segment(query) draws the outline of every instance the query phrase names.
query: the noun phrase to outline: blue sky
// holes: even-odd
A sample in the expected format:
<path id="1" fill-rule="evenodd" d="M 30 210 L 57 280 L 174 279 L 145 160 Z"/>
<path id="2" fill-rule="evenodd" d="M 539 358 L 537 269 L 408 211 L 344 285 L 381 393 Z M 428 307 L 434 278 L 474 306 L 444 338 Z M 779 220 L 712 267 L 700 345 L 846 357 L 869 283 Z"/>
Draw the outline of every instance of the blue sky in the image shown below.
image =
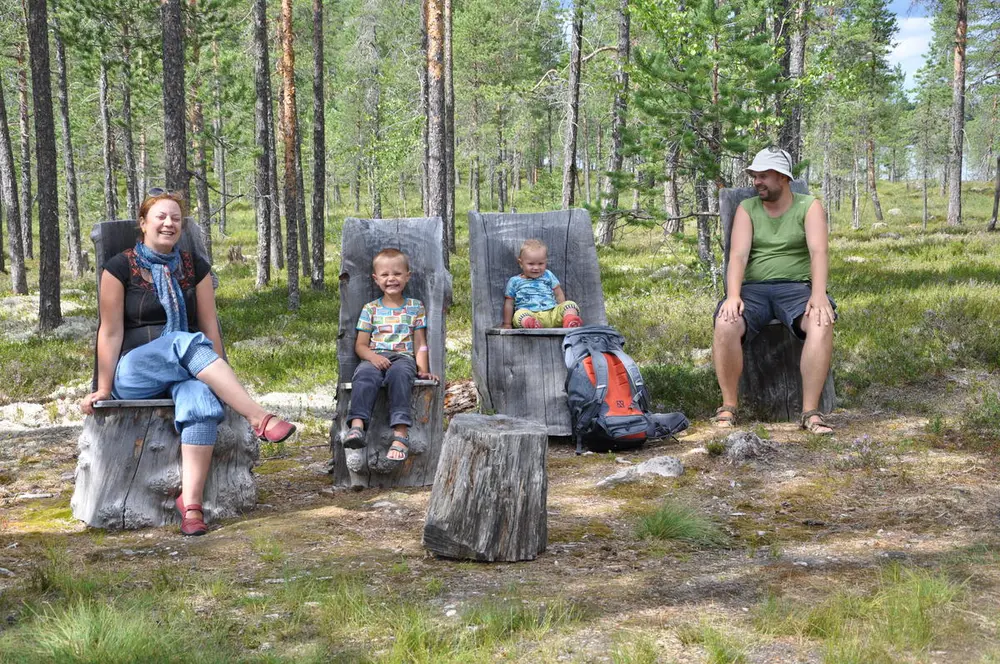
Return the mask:
<path id="1" fill-rule="evenodd" d="M 900 64 L 906 75 L 906 86 L 908 90 L 913 84 L 913 76 L 916 71 L 923 63 L 923 57 L 931 38 L 931 20 L 925 7 L 918 4 L 914 4 L 909 0 L 891 0 L 890 9 L 896 13 L 899 29 L 894 41 L 895 45 L 889 59 L 891 64 Z"/>

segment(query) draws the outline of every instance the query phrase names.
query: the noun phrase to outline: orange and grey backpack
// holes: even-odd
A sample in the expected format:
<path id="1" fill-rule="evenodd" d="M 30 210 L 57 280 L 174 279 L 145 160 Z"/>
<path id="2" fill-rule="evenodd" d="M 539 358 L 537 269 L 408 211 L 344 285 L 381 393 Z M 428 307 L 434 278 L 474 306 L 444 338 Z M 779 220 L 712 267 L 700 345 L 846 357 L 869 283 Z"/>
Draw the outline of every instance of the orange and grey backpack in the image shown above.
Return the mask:
<path id="1" fill-rule="evenodd" d="M 568 371 L 565 386 L 578 453 L 582 453 L 583 445 L 595 452 L 616 451 L 641 447 L 646 440 L 670 436 L 687 428 L 690 423 L 682 413 L 655 414 L 650 412 L 648 392 L 636 362 L 624 352 L 624 337 L 612 327 L 595 325 L 576 328 L 566 333 L 563 346 Z"/>

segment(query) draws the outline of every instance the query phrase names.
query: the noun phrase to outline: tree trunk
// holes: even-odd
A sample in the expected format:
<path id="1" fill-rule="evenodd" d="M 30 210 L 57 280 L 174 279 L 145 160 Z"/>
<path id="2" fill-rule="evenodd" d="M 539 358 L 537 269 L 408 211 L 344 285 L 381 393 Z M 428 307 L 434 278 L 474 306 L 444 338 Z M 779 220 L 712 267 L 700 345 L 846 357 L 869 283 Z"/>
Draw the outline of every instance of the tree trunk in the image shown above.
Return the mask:
<path id="1" fill-rule="evenodd" d="M 925 156 L 923 163 L 922 177 L 922 229 L 926 231 L 929 219 L 928 208 L 928 199 L 927 192 L 928 188 L 927 173 L 927 161 Z"/>
<path id="2" fill-rule="evenodd" d="M 993 231 L 996 227 L 998 219 L 998 211 L 1000 211 L 1000 156 L 998 156 L 996 164 L 995 175 L 995 183 L 992 216 L 987 230 Z"/>
<path id="3" fill-rule="evenodd" d="M 858 157 L 855 152 L 852 156 L 852 227 L 855 231 L 860 229 L 860 205 L 859 188 L 858 165 Z"/>
<path id="4" fill-rule="evenodd" d="M 831 151 L 831 135 L 829 122 L 824 121 L 822 128 L 823 148 L 823 170 L 822 191 L 823 203 L 827 210 L 828 232 L 832 231 L 833 221 L 833 211 L 831 203 L 832 199 L 832 181 L 831 170 L 832 166 Z"/>
<path id="5" fill-rule="evenodd" d="M 27 294 L 28 290 L 26 281 L 25 258 L 23 247 L 23 234 L 21 230 L 21 217 L 15 173 L 13 151 L 2 84 L 0 80 L 0 195 L 7 218 L 8 241 L 10 250 L 10 270 L 12 291 L 16 294 Z M 4 250 L 0 245 L 0 254 Z"/>
<path id="6" fill-rule="evenodd" d="M 426 21 L 428 41 L 427 56 L 428 86 L 428 160 L 429 204 L 428 217 L 440 216 L 444 221 L 447 213 L 447 147 L 444 66 L 444 0 L 426 0 Z M 446 236 L 443 248 L 446 268 L 450 262 L 450 246 Z"/>
<path id="7" fill-rule="evenodd" d="M 219 217 L 218 225 L 220 234 L 225 237 L 227 222 L 228 184 L 227 179 L 226 148 L 223 138 L 223 121 L 221 97 L 221 84 L 219 66 L 219 44 L 217 39 L 213 39 L 212 43 L 213 67 L 213 120 L 212 124 L 213 142 L 214 168 L 219 181 L 220 196 Z"/>
<path id="8" fill-rule="evenodd" d="M 369 197 L 371 205 L 371 218 L 382 219 L 380 151 L 384 147 L 382 143 L 380 57 L 378 45 L 378 6 L 374 0 L 369 0 L 365 5 L 362 17 L 361 28 L 355 55 L 364 63 L 366 71 L 364 94 L 364 116 L 367 124 L 362 135 L 363 142 L 358 144 L 363 147 Z"/>
<path id="9" fill-rule="evenodd" d="M 103 142 L 102 157 L 103 157 L 105 216 L 107 220 L 118 220 L 118 206 L 116 180 L 113 167 L 113 139 L 109 95 L 108 66 L 107 60 L 102 54 L 101 58 L 99 78 L 99 101 Z"/>
<path id="10" fill-rule="evenodd" d="M 665 163 L 664 196 L 665 213 L 668 218 L 664 228 L 666 234 L 683 233 L 683 222 L 680 218 L 680 210 L 677 180 L 677 176 L 679 156 L 679 148 L 678 144 L 672 144 L 667 151 Z"/>
<path id="11" fill-rule="evenodd" d="M 518 561 L 535 559 L 547 546 L 547 487 L 546 454 L 548 437 L 544 426 L 531 421 L 500 415 L 459 414 L 453 418 L 446 434 L 425 521 L 422 544 L 434 554 L 451 558 L 466 558 L 482 561 Z"/>
<path id="12" fill-rule="evenodd" d="M 703 264 L 711 268 L 713 261 L 713 255 L 711 243 L 711 230 L 708 217 L 704 214 L 698 214 L 697 223 L 698 255 Z M 708 192 L 710 185 L 709 181 L 702 178 L 695 178 L 695 190 L 696 212 L 703 213 L 708 210 Z"/>
<path id="13" fill-rule="evenodd" d="M 612 110 L 612 124 L 611 149 L 608 160 L 608 174 L 619 173 L 622 168 L 623 144 L 628 98 L 629 75 L 628 70 L 630 55 L 630 19 L 629 0 L 620 0 L 618 15 L 619 25 L 617 59 L 615 79 L 615 95 Z M 598 244 L 608 246 L 613 242 L 614 229 L 619 201 L 617 187 L 610 176 L 604 177 L 603 192 L 600 202 L 601 210 L 597 235 Z M 599 146 L 601 135 L 599 131 Z"/>
<path id="14" fill-rule="evenodd" d="M 144 197 L 149 188 L 149 169 L 147 143 L 145 129 L 140 129 L 139 145 L 140 143 L 139 151 L 140 155 L 139 162 L 139 187 L 140 197 Z"/>
<path id="15" fill-rule="evenodd" d="M 950 160 L 947 222 L 950 226 L 962 224 L 962 211 L 961 190 L 963 163 L 964 120 L 965 98 L 967 22 L 968 5 L 967 0 L 956 0 L 956 10 L 957 20 L 954 44 L 954 65 L 952 85 L 952 102 L 951 115 Z"/>
<path id="16" fill-rule="evenodd" d="M 443 0 L 443 60 L 445 132 L 446 178 L 446 208 L 444 227 L 448 251 L 454 254 L 456 250 L 455 233 L 455 209 L 455 125 L 454 102 L 452 30 L 452 0 Z"/>
<path id="17" fill-rule="evenodd" d="M 312 266 L 311 285 L 314 291 L 322 291 L 325 287 L 325 221 L 324 217 L 326 180 L 324 90 L 324 58 L 323 0 L 313 0 L 313 102 L 313 160 L 312 227 Z"/>
<path id="18" fill-rule="evenodd" d="M 19 116 L 20 144 L 21 152 L 20 226 L 23 255 L 26 259 L 33 259 L 33 225 L 32 209 L 33 205 L 31 171 L 30 130 L 30 121 L 28 97 L 28 79 L 27 44 L 19 41 L 17 60 L 18 66 Z"/>
<path id="19" fill-rule="evenodd" d="M 296 217 L 298 188 L 296 162 L 297 122 L 296 93 L 294 77 L 294 36 L 292 20 L 292 0 L 282 0 L 281 7 L 282 58 L 281 65 L 283 80 L 283 92 L 282 96 L 283 112 L 284 174 L 284 197 L 286 212 L 286 266 L 288 278 L 288 308 L 295 311 L 300 307 L 299 284 L 298 226 Z"/>
<path id="20" fill-rule="evenodd" d="M 190 92 L 192 98 L 190 124 L 191 122 L 192 148 L 195 156 L 196 178 L 196 191 L 198 210 L 198 222 L 201 229 L 207 255 L 211 262 L 212 256 L 211 211 L 208 192 L 207 169 L 207 157 L 205 149 L 205 132 L 203 106 L 201 95 L 200 53 L 201 41 L 199 31 L 198 0 L 189 0 L 190 13 L 193 18 L 189 24 L 192 59 L 192 68 L 195 73 Z"/>
<path id="21" fill-rule="evenodd" d="M 270 195 L 270 153 L 272 148 L 269 142 L 270 109 L 272 103 L 269 70 L 266 17 L 267 0 L 254 0 L 252 7 L 254 70 L 255 92 L 255 141 L 258 147 L 255 176 L 255 211 L 257 234 L 257 261 L 256 286 L 259 290 L 270 282 L 271 253 L 271 206 L 275 203 Z"/>
<path id="22" fill-rule="evenodd" d="M 869 134 L 866 147 L 867 151 L 867 184 L 872 199 L 874 216 L 877 221 L 883 221 L 883 215 L 877 190 L 875 167 L 874 137 Z"/>
<path id="23" fill-rule="evenodd" d="M 574 205 L 574 188 L 576 180 L 576 152 L 581 72 L 583 15 L 582 0 L 574 0 L 574 15 L 572 27 L 570 65 L 568 89 L 568 103 L 564 144 L 564 158 L 562 192 L 562 209 L 568 209 Z"/>
<path id="24" fill-rule="evenodd" d="M 47 9 L 45 0 L 27 0 L 27 26 L 30 54 L 39 200 L 39 331 L 51 331 L 62 323 L 60 296 L 60 251 L 56 145 L 51 88 Z"/>
<path id="25" fill-rule="evenodd" d="M 554 132 L 552 121 L 552 111 L 551 106 L 547 106 L 547 162 L 549 174 L 552 174 L 554 158 L 552 142 L 552 136 Z"/>
<path id="26" fill-rule="evenodd" d="M 582 118 L 583 160 L 583 187 L 585 191 L 585 198 L 587 205 L 592 204 L 590 174 L 590 156 L 589 149 L 590 145 L 587 118 L 585 113 Z"/>
<path id="27" fill-rule="evenodd" d="M 481 207 L 480 163 L 479 154 L 474 154 L 472 160 L 472 165 L 470 171 L 470 185 L 472 192 L 472 209 L 478 212 Z"/>
<path id="28" fill-rule="evenodd" d="M 69 268 L 74 278 L 83 277 L 83 266 L 76 175 L 70 128 L 66 56 L 60 25 L 57 19 L 57 1 L 52 0 L 53 16 L 53 34 L 56 53 L 58 84 L 58 95 L 62 136 L 63 156 L 66 186 L 67 211 L 66 209 L 67 226 L 66 230 Z M 2 254 L 2 242 L 0 242 L 0 254 Z"/>
<path id="29" fill-rule="evenodd" d="M 278 149 L 273 106 L 270 102 L 270 89 L 269 89 L 267 109 L 268 119 L 268 145 L 266 149 L 269 162 L 268 172 L 270 199 L 270 221 L 271 243 L 270 251 L 272 268 L 281 270 L 285 268 L 284 243 L 281 222 L 281 200 L 278 183 L 277 154 Z"/>
<path id="30" fill-rule="evenodd" d="M 137 219 L 140 205 L 140 196 L 137 179 L 133 133 L 131 90 L 132 86 L 131 65 L 131 51 L 128 21 L 123 24 L 123 37 L 124 49 L 123 53 L 121 89 L 122 93 L 122 129 L 125 173 L 127 216 L 131 219 Z"/>
<path id="31" fill-rule="evenodd" d="M 302 275 L 311 278 L 312 268 L 309 242 L 310 238 L 308 224 L 304 186 L 304 172 L 301 153 L 302 132 L 298 130 L 298 124 L 296 120 L 297 127 L 295 153 L 297 191 L 296 202 L 296 215 L 298 223 L 298 230 Z"/>
<path id="32" fill-rule="evenodd" d="M 180 0 L 161 0 L 164 118 L 164 164 L 166 189 L 181 192 L 186 200 L 190 200 L 187 154 L 185 93 L 183 9 Z"/>
<path id="33" fill-rule="evenodd" d="M 784 31 L 786 37 L 785 42 L 788 48 L 788 55 L 781 60 L 787 64 L 788 79 L 793 85 L 784 98 L 784 119 L 778 144 L 790 153 L 793 165 L 801 160 L 802 138 L 802 103 L 800 91 L 794 83 L 804 75 L 805 51 L 808 30 L 809 0 L 801 0 L 796 3 L 794 24 L 790 27 L 786 24 Z"/>

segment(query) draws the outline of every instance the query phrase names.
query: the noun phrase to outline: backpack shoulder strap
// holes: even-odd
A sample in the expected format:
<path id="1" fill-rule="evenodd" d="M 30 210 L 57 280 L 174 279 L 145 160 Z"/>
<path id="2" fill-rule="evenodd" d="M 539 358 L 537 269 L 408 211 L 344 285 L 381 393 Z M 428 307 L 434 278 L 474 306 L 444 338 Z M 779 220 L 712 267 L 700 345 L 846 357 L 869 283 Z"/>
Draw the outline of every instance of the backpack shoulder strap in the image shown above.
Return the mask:
<path id="1" fill-rule="evenodd" d="M 595 401 L 599 403 L 603 402 L 606 396 L 608 385 L 608 365 L 603 353 L 588 344 L 588 351 L 592 361 L 592 365 L 595 379 Z"/>

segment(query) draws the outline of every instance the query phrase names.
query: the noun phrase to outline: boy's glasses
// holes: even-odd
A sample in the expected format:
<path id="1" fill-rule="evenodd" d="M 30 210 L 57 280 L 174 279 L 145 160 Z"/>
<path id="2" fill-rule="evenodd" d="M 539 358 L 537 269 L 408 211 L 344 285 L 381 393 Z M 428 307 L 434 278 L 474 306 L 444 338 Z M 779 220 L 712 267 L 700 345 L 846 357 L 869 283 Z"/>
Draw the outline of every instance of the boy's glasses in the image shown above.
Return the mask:
<path id="1" fill-rule="evenodd" d="M 147 196 L 153 197 L 168 194 L 177 195 L 181 193 L 176 191 L 171 191 L 165 188 L 161 187 L 152 187 L 147 190 Z"/>

